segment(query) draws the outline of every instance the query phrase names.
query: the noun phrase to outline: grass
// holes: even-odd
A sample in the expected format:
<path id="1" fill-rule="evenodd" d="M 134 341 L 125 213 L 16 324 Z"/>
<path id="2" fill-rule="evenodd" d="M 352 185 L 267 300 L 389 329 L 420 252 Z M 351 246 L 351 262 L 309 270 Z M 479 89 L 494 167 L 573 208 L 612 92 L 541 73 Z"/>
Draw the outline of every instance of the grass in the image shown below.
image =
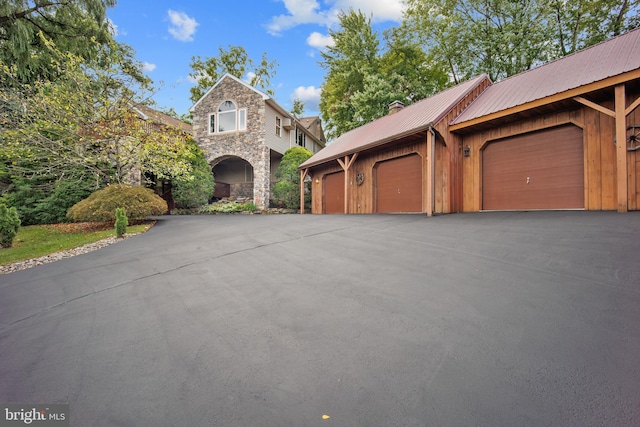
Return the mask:
<path id="1" fill-rule="evenodd" d="M 50 254 L 59 251 L 71 249 L 117 235 L 114 228 L 111 224 L 95 223 L 74 223 L 72 224 L 63 224 L 28 226 L 20 228 L 11 248 L 0 249 L 0 265 L 4 265 Z M 140 233 L 149 229 L 154 223 L 149 222 L 127 227 L 127 233 Z"/>

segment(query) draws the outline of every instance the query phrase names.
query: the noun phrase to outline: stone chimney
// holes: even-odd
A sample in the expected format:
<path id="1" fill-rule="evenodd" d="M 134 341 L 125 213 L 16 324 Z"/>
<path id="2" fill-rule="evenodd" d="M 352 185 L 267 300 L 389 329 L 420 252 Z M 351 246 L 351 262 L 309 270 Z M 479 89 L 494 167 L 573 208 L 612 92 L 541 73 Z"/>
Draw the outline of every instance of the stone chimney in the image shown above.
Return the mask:
<path id="1" fill-rule="evenodd" d="M 389 105 L 389 111 L 388 115 L 394 114 L 400 111 L 401 110 L 405 107 L 404 103 L 401 102 L 397 100 L 395 101 Z"/>

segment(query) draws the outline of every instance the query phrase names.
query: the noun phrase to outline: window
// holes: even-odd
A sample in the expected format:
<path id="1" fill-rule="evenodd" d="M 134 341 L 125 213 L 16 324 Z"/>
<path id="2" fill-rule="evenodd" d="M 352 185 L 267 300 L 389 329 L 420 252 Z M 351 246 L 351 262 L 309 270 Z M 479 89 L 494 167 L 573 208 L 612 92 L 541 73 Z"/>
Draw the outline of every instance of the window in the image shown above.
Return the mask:
<path id="1" fill-rule="evenodd" d="M 246 130 L 246 109 L 241 109 L 237 112 L 239 112 L 238 125 L 239 130 Z"/>
<path id="2" fill-rule="evenodd" d="M 218 132 L 227 132 L 236 130 L 236 105 L 231 101 L 224 101 L 220 106 L 218 110 Z"/>
<path id="3" fill-rule="evenodd" d="M 306 134 L 300 130 L 301 129 L 296 128 L 296 141 L 297 145 L 304 147 L 306 146 Z"/>
<path id="4" fill-rule="evenodd" d="M 209 133 L 215 133 L 232 132 L 237 130 L 246 131 L 247 109 L 237 109 L 236 105 L 233 101 L 227 100 L 220 104 L 217 113 L 210 114 L 209 119 Z"/>
<path id="5" fill-rule="evenodd" d="M 215 131 L 215 121 L 216 115 L 214 114 L 210 114 L 209 119 L 209 133 L 214 133 Z"/>
<path id="6" fill-rule="evenodd" d="M 281 121 L 280 117 L 276 117 L 276 128 L 275 132 L 277 136 L 281 136 Z"/>

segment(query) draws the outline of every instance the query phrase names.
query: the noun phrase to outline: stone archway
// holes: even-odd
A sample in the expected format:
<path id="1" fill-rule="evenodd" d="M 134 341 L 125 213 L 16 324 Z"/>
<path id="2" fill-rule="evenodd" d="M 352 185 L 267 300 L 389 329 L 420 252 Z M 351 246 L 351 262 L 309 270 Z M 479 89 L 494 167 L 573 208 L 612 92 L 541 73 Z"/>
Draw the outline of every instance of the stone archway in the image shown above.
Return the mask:
<path id="1" fill-rule="evenodd" d="M 252 202 L 254 198 L 254 169 L 250 162 L 237 156 L 227 155 L 218 158 L 211 162 L 212 170 L 216 184 L 214 197 L 218 198 L 245 199 Z"/>

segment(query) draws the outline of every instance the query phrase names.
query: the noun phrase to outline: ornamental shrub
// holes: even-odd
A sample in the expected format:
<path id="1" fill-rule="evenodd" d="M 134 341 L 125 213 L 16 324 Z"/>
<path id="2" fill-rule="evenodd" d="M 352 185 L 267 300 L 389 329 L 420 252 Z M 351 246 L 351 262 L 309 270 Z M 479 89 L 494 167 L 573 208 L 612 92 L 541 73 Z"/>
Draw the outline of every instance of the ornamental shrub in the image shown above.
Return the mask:
<path id="1" fill-rule="evenodd" d="M 116 220 L 115 223 L 115 229 L 117 237 L 122 237 L 125 235 L 128 224 L 128 219 L 125 212 L 125 208 L 116 208 L 115 213 Z"/>
<path id="2" fill-rule="evenodd" d="M 14 239 L 20 226 L 21 222 L 15 207 L 8 208 L 4 203 L 0 203 L 0 247 L 5 248 L 11 247 Z"/>
<path id="3" fill-rule="evenodd" d="M 151 215 L 161 215 L 167 212 L 168 208 L 167 203 L 152 190 L 141 186 L 122 184 L 113 184 L 93 193 L 87 198 L 72 206 L 67 213 L 67 217 L 76 222 L 109 222 L 114 224 L 116 219 L 115 214 L 116 208 L 124 208 L 129 220 L 140 220 Z"/>

